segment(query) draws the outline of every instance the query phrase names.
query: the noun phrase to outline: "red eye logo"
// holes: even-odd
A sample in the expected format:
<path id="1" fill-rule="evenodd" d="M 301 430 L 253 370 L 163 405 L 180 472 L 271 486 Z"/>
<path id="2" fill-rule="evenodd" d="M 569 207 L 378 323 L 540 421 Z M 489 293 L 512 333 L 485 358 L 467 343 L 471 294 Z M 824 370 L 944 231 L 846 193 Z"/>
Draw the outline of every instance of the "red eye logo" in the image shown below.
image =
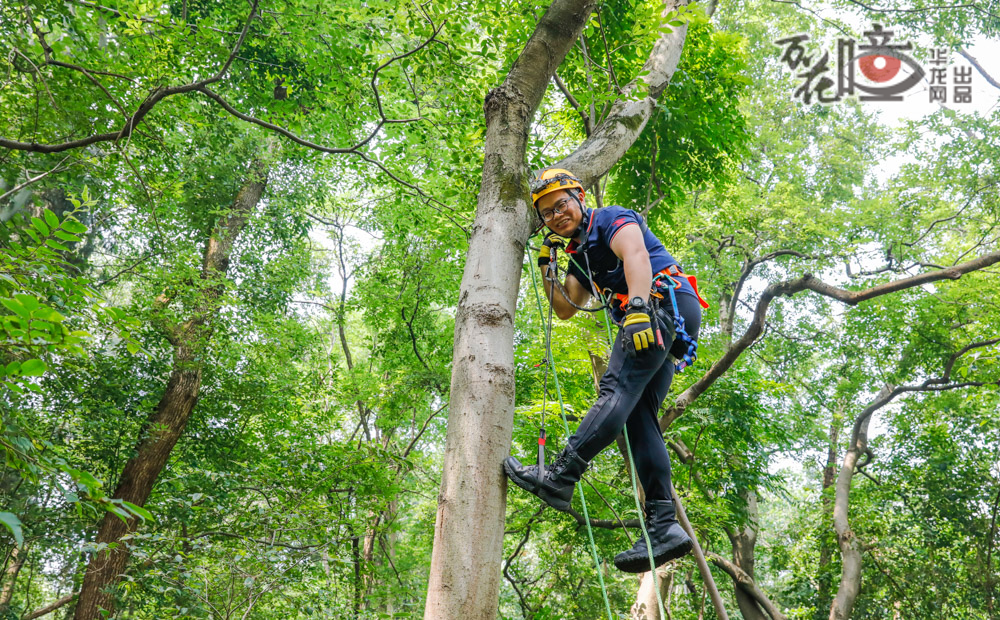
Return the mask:
<path id="1" fill-rule="evenodd" d="M 859 67 L 863 75 L 870 80 L 874 82 L 887 82 L 897 75 L 902 64 L 900 59 L 891 56 L 873 55 L 869 55 L 858 58 Z"/>

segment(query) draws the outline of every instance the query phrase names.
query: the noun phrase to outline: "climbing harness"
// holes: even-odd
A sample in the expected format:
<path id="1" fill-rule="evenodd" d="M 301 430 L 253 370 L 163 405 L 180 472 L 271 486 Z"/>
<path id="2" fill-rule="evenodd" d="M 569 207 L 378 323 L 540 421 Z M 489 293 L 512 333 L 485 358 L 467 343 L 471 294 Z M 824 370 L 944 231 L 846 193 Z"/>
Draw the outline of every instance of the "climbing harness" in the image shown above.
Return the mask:
<path id="1" fill-rule="evenodd" d="M 680 278 L 686 279 L 691 285 L 702 308 L 708 308 L 709 304 L 701 297 L 697 287 L 697 277 L 683 273 L 677 265 L 672 265 L 654 275 L 652 284 L 651 301 L 654 306 L 654 315 L 658 314 L 658 302 L 664 298 L 664 294 L 658 291 L 662 288 L 667 290 L 671 301 L 671 314 L 675 338 L 679 338 L 683 344 L 683 348 L 673 347 L 669 353 L 677 360 L 674 369 L 678 372 L 694 364 L 697 358 L 697 341 L 687 332 L 684 319 L 677 306 L 675 291 L 682 286 Z M 601 309 L 611 307 L 604 299 L 613 297 L 619 304 L 619 308 L 625 309 L 629 302 L 628 296 L 620 293 L 613 293 L 608 289 L 601 290 L 593 280 L 590 270 L 588 258 L 584 252 L 585 268 L 580 266 L 570 254 L 570 260 L 586 273 L 593 283 L 593 289 L 597 291 L 602 303 Z"/>
<path id="2" fill-rule="evenodd" d="M 681 372 L 685 368 L 692 365 L 697 358 L 697 341 L 689 335 L 685 327 L 685 321 L 678 309 L 675 290 L 681 286 L 680 281 L 675 278 L 674 274 L 682 275 L 679 268 L 675 265 L 659 273 L 654 277 L 653 289 L 659 288 L 660 283 L 664 283 L 670 298 L 672 309 L 672 317 L 676 334 L 675 338 L 679 338 L 683 344 L 681 351 L 670 351 L 677 360 L 675 366 L 676 372 Z M 698 293 L 695 279 L 693 287 L 700 302 L 707 308 L 707 304 Z M 670 279 L 670 284 L 664 281 Z M 657 293 L 661 298 L 662 294 Z"/>

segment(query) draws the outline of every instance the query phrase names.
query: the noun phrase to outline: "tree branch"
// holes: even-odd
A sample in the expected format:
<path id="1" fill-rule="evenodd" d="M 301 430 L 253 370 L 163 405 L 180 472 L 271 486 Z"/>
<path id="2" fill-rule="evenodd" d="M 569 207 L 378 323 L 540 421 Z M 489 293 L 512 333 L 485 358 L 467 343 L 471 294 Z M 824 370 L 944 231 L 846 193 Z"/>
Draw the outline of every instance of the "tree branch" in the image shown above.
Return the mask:
<path id="1" fill-rule="evenodd" d="M 20 184 L 0 195 L 0 202 L 24 188 L 40 180 L 53 173 L 61 171 L 65 169 L 62 165 L 70 156 L 67 156 L 57 163 L 55 167 L 28 180 Z"/>
<path id="2" fill-rule="evenodd" d="M 554 82 L 572 107 L 578 112 L 584 122 L 585 135 L 590 136 L 593 130 L 593 126 L 589 114 L 581 106 L 578 100 L 572 94 L 563 80 L 559 77 L 558 73 L 554 73 L 553 78 Z"/>
<path id="3" fill-rule="evenodd" d="M 773 299 L 780 296 L 791 296 L 807 289 L 850 305 L 888 294 L 943 280 L 956 280 L 968 273 L 976 271 L 1000 262 L 1000 250 L 958 265 L 884 283 L 867 289 L 852 291 L 832 286 L 817 279 L 810 273 L 794 280 L 772 283 L 763 292 L 756 306 L 753 319 L 742 337 L 712 365 L 706 373 L 677 397 L 673 405 L 666 410 L 660 419 L 660 428 L 665 431 L 676 418 L 683 414 L 684 410 L 730 368 L 740 356 L 745 351 L 755 342 L 762 332 L 769 306 Z"/>
<path id="4" fill-rule="evenodd" d="M 229 69 L 244 40 L 257 9 L 259 0 L 253 0 L 250 13 L 236 44 L 218 72 L 211 77 L 187 84 L 169 87 L 158 87 L 152 91 L 127 120 L 120 131 L 98 134 L 76 140 L 55 144 L 41 144 L 34 142 L 27 143 L 0 137 L 0 147 L 16 150 L 44 153 L 60 152 L 102 142 L 117 142 L 131 135 L 135 128 L 157 103 L 170 96 L 194 91 L 221 80 Z M 81 69 L 72 65 L 70 68 Z"/>
<path id="5" fill-rule="evenodd" d="M 687 33 L 687 22 L 684 25 L 666 30 L 657 40 L 638 77 L 624 87 L 621 97 L 615 101 L 607 115 L 586 140 L 570 155 L 553 166 L 570 170 L 580 179 L 585 187 L 589 187 L 606 174 L 632 144 L 644 128 L 652 114 L 657 99 L 669 83 L 676 69 Z M 672 11 L 685 4 L 684 0 L 665 0 L 660 19 L 665 19 Z"/>
<path id="6" fill-rule="evenodd" d="M 618 529 L 623 527 L 636 529 L 641 527 L 638 519 L 620 520 L 612 520 L 598 519 L 590 518 L 590 527 L 613 530 Z M 572 508 L 570 508 L 565 512 L 570 515 L 576 520 L 579 525 L 583 526 L 588 523 L 581 513 Z"/>
<path id="7" fill-rule="evenodd" d="M 733 579 L 734 583 L 753 598 L 768 614 L 774 620 L 787 620 L 785 616 L 777 607 L 758 587 L 752 578 L 738 566 L 713 552 L 709 552 L 705 555 L 712 563 L 725 572 Z"/>
<path id="8" fill-rule="evenodd" d="M 28 613 L 21 617 L 21 620 L 32 620 L 46 615 L 64 606 L 73 600 L 78 596 L 79 592 L 74 592 L 63 597 L 49 604 L 29 613 Z"/>
<path id="9" fill-rule="evenodd" d="M 957 52 L 975 67 L 980 74 L 986 79 L 989 84 L 996 88 L 1000 89 L 1000 83 L 990 75 L 974 57 L 970 55 L 966 49 L 960 48 Z"/>

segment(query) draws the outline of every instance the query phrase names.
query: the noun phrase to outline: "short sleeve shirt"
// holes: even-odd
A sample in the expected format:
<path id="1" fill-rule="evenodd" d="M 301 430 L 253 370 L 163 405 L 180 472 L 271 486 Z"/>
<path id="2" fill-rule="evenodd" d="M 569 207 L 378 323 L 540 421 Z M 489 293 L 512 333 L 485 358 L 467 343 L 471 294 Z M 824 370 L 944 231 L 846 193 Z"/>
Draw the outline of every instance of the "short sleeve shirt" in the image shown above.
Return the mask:
<path id="1" fill-rule="evenodd" d="M 629 226 L 638 226 L 650 257 L 652 271 L 654 275 L 678 263 L 648 227 L 642 217 L 634 211 L 620 206 L 608 206 L 600 209 L 586 209 L 584 217 L 585 236 L 584 243 L 570 242 L 565 251 L 574 259 L 570 261 L 569 274 L 577 279 L 587 290 L 596 295 L 599 290 L 609 297 L 615 294 L 629 294 L 622 261 L 611 250 L 611 242 L 620 231 Z M 681 285 L 675 291 L 680 294 L 697 295 L 686 278 L 677 278 Z M 620 311 L 615 304 L 611 304 L 618 320 Z M 587 274 L 589 268 L 591 279 Z"/>

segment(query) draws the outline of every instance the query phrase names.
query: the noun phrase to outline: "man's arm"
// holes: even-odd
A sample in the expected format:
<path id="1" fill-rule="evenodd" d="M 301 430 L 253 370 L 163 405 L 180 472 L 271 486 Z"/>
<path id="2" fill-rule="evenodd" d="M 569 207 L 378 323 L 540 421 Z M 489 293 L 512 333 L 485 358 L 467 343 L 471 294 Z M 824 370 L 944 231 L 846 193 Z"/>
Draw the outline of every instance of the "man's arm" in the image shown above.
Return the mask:
<path id="1" fill-rule="evenodd" d="M 550 264 L 540 267 L 546 296 L 550 299 L 555 313 L 558 318 L 565 320 L 576 314 L 578 310 L 566 300 L 562 293 L 555 289 L 555 282 L 548 280 Z M 584 306 L 590 298 L 591 294 L 573 275 L 567 275 L 563 285 L 568 296 L 577 306 Z"/>
<path id="2" fill-rule="evenodd" d="M 615 255 L 623 261 L 624 272 L 628 288 L 628 296 L 630 300 L 636 296 L 648 301 L 652 283 L 652 275 L 651 264 L 640 227 L 636 225 L 629 224 L 619 230 L 612 239 L 610 246 Z"/>

